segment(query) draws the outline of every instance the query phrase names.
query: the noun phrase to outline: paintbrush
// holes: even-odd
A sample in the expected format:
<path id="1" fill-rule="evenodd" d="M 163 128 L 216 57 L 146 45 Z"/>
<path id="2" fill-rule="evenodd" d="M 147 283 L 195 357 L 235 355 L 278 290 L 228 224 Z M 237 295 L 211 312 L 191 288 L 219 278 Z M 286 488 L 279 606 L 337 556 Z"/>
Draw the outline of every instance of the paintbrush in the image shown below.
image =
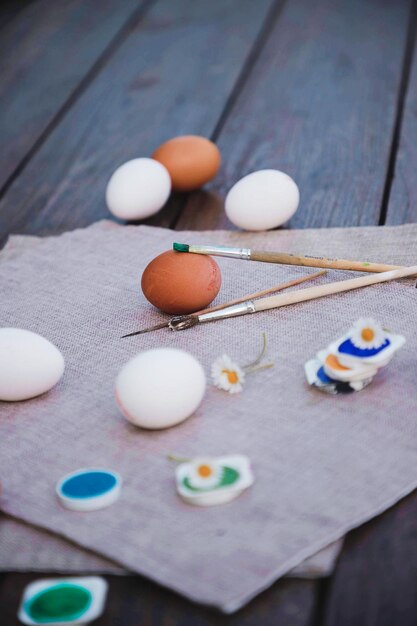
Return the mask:
<path id="1" fill-rule="evenodd" d="M 249 294 L 234 300 L 198 311 L 192 314 L 191 317 L 220 310 L 234 305 L 261 297 L 294 286 L 321 276 L 327 273 L 323 270 L 318 272 L 289 281 L 264 290 Z M 166 321 L 157 325 L 144 329 L 127 334 L 120 338 L 125 338 L 164 328 L 168 325 Z"/>
<path id="2" fill-rule="evenodd" d="M 173 243 L 173 250 L 180 252 L 185 252 L 207 255 L 217 256 L 288 265 L 292 265 L 330 269 L 359 271 L 376 273 L 388 271 L 401 268 L 402 266 L 377 263 L 320 257 L 310 256 L 304 256 L 281 252 L 258 251 L 247 248 L 240 248 L 209 245 L 192 245 L 177 243 Z"/>
<path id="3" fill-rule="evenodd" d="M 271 296 L 257 300 L 248 300 L 242 303 L 227 307 L 223 309 L 198 315 L 191 315 L 175 316 L 162 326 L 173 330 L 183 330 L 202 323 L 248 314 L 281 307 L 351 290 L 405 277 L 410 277 L 417 274 L 417 266 L 412 266 L 389 271 L 374 275 L 345 280 L 299 290 L 286 294 Z M 146 329 L 135 334 L 154 329 Z"/>

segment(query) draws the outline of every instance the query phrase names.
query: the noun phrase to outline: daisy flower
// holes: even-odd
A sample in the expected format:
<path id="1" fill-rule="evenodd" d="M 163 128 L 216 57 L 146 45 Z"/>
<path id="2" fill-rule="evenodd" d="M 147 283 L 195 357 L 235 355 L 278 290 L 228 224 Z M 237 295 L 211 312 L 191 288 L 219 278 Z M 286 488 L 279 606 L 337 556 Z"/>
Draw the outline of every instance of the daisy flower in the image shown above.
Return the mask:
<path id="1" fill-rule="evenodd" d="M 380 325 L 376 321 L 371 318 L 360 318 L 354 325 L 350 337 L 353 344 L 360 349 L 375 349 L 383 345 L 386 339 L 384 331 Z"/>
<path id="2" fill-rule="evenodd" d="M 233 393 L 241 392 L 243 388 L 242 385 L 245 378 L 245 374 L 242 368 L 237 364 L 227 355 L 225 353 L 214 361 L 211 368 L 211 373 L 214 385 L 220 389 Z"/>
<path id="3" fill-rule="evenodd" d="M 199 459 L 195 459 L 190 462 L 190 467 L 188 477 L 189 482 L 192 487 L 200 489 L 209 489 L 218 486 L 222 479 L 223 473 L 223 466 L 213 459 L 205 459 L 201 458 Z"/>

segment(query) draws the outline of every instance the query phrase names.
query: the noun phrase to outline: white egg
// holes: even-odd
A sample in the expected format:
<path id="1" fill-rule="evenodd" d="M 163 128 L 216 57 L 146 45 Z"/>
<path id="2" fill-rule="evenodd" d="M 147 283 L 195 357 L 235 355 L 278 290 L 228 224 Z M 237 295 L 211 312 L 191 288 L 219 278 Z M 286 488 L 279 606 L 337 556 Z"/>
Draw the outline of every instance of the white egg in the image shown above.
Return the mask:
<path id="1" fill-rule="evenodd" d="M 169 348 L 158 348 L 142 352 L 131 360 L 123 367 L 116 380 L 116 398 L 122 412 L 128 420 L 138 426 L 148 429 L 162 429 L 178 424 L 195 412 L 203 398 L 206 385 L 206 379 L 204 371 L 200 363 L 189 353 L 179 349 Z"/>
<path id="2" fill-rule="evenodd" d="M 112 175 L 107 185 L 106 192 L 106 201 L 110 212 L 121 219 L 130 220 L 143 219 L 157 213 L 167 201 L 171 191 L 171 179 L 167 169 L 156 160 L 148 158 L 138 158 L 129 161 L 120 166 Z"/>
<path id="3" fill-rule="evenodd" d="M 299 190 L 293 179 L 282 171 L 267 169 L 254 172 L 240 179 L 228 192 L 225 202 L 225 211 L 230 221 L 239 228 L 254 231 L 266 230 L 278 227 L 290 219 L 298 208 L 299 202 Z"/>
<path id="4" fill-rule="evenodd" d="M 0 400 L 7 401 L 20 401 L 35 397 L 48 391 L 59 381 L 63 374 L 65 365 L 64 359 L 61 353 L 55 345 L 40 335 L 27 330 L 16 328 L 0 328 Z"/>

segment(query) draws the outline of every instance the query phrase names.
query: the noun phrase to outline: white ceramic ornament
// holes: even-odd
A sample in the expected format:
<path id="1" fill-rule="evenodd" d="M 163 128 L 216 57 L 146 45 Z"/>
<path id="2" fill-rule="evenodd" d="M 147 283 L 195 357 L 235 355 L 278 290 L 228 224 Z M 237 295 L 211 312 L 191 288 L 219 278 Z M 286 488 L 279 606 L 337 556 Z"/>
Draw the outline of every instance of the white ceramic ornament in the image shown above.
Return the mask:
<path id="1" fill-rule="evenodd" d="M 64 358 L 56 346 L 40 335 L 27 330 L 16 328 L 0 328 L 0 400 L 7 401 L 18 401 L 30 399 L 48 391 L 59 381 L 63 374 L 65 365 Z"/>
<path id="2" fill-rule="evenodd" d="M 332 394 L 347 393 L 354 391 L 360 391 L 370 384 L 380 369 L 388 364 L 394 355 L 405 344 L 405 337 L 389 332 L 372 318 L 361 318 L 351 327 L 346 335 L 331 343 L 328 348 L 317 353 L 316 358 L 309 360 L 305 365 L 306 378 L 309 384 Z"/>
<path id="3" fill-rule="evenodd" d="M 171 192 L 171 179 L 167 169 L 156 160 L 148 158 L 138 158 L 126 162 L 115 171 L 108 182 L 106 190 L 106 202 L 111 213 L 120 219 L 131 220 L 143 219 L 158 212 L 166 202 Z"/>
<path id="4" fill-rule="evenodd" d="M 239 228 L 251 231 L 259 231 L 275 228 L 283 224 L 293 216 L 299 205 L 299 190 L 293 179 L 285 173 L 278 170 L 268 169 L 254 172 L 240 179 L 228 192 L 225 202 L 225 211 L 230 221 Z"/>
<path id="5" fill-rule="evenodd" d="M 176 469 L 176 482 L 178 494 L 186 503 L 198 506 L 208 506 L 224 504 L 235 499 L 254 482 L 254 479 L 249 460 L 245 455 L 231 455 L 217 458 L 197 458 L 180 464 Z"/>
<path id="6" fill-rule="evenodd" d="M 360 326 L 363 320 L 358 320 L 354 327 L 344 336 L 329 345 L 329 350 L 337 355 L 338 359 L 343 366 L 350 367 L 354 367 L 358 361 L 364 364 L 380 368 L 384 367 L 388 364 L 395 354 L 405 344 L 405 339 L 402 335 L 398 335 L 382 329 L 380 325 L 370 320 L 372 328 L 366 330 L 380 330 L 379 341 L 368 350 L 365 343 L 356 345 L 356 337 L 360 332 Z"/>
<path id="7" fill-rule="evenodd" d="M 343 381 L 329 377 L 324 370 L 322 361 L 318 358 L 314 358 L 305 363 L 305 372 L 308 384 L 332 395 L 345 394 L 360 391 L 369 385 L 373 379 L 372 377 L 359 380 Z"/>
<path id="8" fill-rule="evenodd" d="M 326 350 L 318 352 L 317 357 L 322 363 L 325 374 L 332 379 L 344 382 L 349 382 L 362 381 L 374 377 L 378 371 L 376 367 L 359 362 L 354 363 L 349 367 L 342 365 L 337 355 L 334 354 Z"/>
<path id="9" fill-rule="evenodd" d="M 86 626 L 91 622 L 97 619 L 104 611 L 108 587 L 107 583 L 102 577 L 94 576 L 74 577 L 36 580 L 30 583 L 24 590 L 18 613 L 18 618 L 22 623 L 31 626 L 42 625 L 55 626 Z"/>
<path id="10" fill-rule="evenodd" d="M 110 470 L 99 468 L 83 468 L 70 473 L 61 478 L 56 487 L 56 493 L 62 505 L 68 509 L 76 511 L 95 511 L 106 507 L 116 502 L 120 495 L 122 483 L 122 479 L 118 473 Z"/>
<path id="11" fill-rule="evenodd" d="M 156 348 L 141 353 L 128 362 L 122 369 L 116 380 L 116 398 L 122 412 L 129 421 L 138 426 L 148 429 L 161 429 L 173 426 L 185 420 L 197 409 L 203 398 L 206 385 L 206 377 L 203 369 L 199 362 L 189 353 L 179 349 L 171 348 Z"/>

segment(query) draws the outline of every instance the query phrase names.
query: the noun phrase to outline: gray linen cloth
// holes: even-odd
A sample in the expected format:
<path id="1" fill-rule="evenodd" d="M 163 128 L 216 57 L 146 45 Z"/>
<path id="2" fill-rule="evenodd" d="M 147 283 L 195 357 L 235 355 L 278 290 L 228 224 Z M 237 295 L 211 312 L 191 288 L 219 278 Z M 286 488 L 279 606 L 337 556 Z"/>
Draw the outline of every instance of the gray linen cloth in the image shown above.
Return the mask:
<path id="1" fill-rule="evenodd" d="M 0 264 L 0 324 L 29 328 L 51 339 L 63 351 L 68 365 L 62 382 L 48 394 L 24 403 L 0 404 L 0 470 L 4 487 L 0 506 L 5 512 L 59 534 L 130 569 L 135 570 L 195 600 L 232 612 L 303 560 L 400 499 L 417 485 L 415 458 L 417 446 L 417 399 L 415 395 L 417 296 L 412 279 L 380 285 L 282 309 L 206 325 L 181 333 L 164 331 L 120 341 L 121 334 L 164 318 L 145 301 L 139 286 L 141 272 L 149 260 L 172 245 L 172 241 L 207 242 L 406 264 L 416 264 L 417 225 L 378 228 L 281 231 L 270 233 L 181 233 L 147 227 L 96 226 L 39 242 Z M 209 386 L 203 403 L 193 417 L 177 427 L 162 432 L 146 432 L 131 426 L 121 416 L 113 400 L 114 379 L 121 366 L 140 350 L 156 346 L 179 346 L 197 355 L 208 373 L 212 361 L 225 351 L 243 364 L 259 351 L 262 330 L 266 331 L 275 368 L 248 376 L 244 391 L 235 397 Z M 303 362 L 342 333 L 358 316 L 373 316 L 408 339 L 407 344 L 367 390 L 347 396 L 330 397 L 308 387 L 304 379 Z M 202 510 L 183 503 L 175 493 L 173 465 L 165 458 L 170 451 L 186 456 L 244 453 L 250 456 L 257 479 L 253 487 L 231 504 Z M 106 466 L 119 471 L 125 480 L 120 502 L 107 509 L 88 514 L 67 511 L 55 500 L 54 485 L 63 474 L 85 465 Z M 224 301 L 304 274 L 310 270 L 222 259 L 223 286 L 218 300 Z M 348 272 L 330 272 L 325 281 L 349 277 Z"/>
<path id="2" fill-rule="evenodd" d="M 93 573 L 125 575 L 131 573 L 120 565 L 65 539 L 58 535 L 3 514 L 0 518 L 0 571 L 20 571 L 68 573 Z M 285 575 L 289 577 L 306 578 L 322 578 L 330 575 L 334 569 L 336 561 L 343 544 L 343 539 L 331 544 L 305 560 Z"/>
<path id="3" fill-rule="evenodd" d="M 74 572 L 96 572 L 112 574 L 124 574 L 129 573 L 118 564 L 90 551 L 86 550 L 74 543 L 62 537 L 4 514 L 0 519 L 0 571 L 18 571 L 59 572 L 63 573 Z M 308 578 L 317 578 L 329 576 L 333 572 L 337 558 L 343 545 L 343 539 L 339 539 L 305 560 L 288 572 L 285 576 Z M 7 243 L 0 253 L 0 261 L 15 258 L 20 252 L 43 241 L 40 237 L 24 235 L 10 236 Z M 94 228 L 106 228 L 110 226 L 116 227 L 114 223 L 103 220 Z"/>

